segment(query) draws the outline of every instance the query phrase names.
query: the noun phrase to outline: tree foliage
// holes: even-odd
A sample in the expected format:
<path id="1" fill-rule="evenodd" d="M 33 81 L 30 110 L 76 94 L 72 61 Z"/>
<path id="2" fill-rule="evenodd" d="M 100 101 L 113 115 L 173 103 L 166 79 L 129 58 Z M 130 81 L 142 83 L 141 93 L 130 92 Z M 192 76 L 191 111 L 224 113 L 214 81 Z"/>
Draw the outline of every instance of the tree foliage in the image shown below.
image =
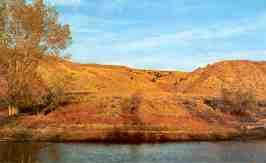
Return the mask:
<path id="1" fill-rule="evenodd" d="M 6 77 L 8 85 L 7 100 L 10 105 L 14 105 L 18 107 L 22 104 L 27 106 L 31 102 L 34 95 L 32 93 L 34 83 L 38 78 L 37 70 L 40 64 L 40 61 L 47 55 L 54 55 L 59 56 L 61 50 L 65 49 L 71 39 L 69 25 L 61 25 L 58 20 L 58 14 L 54 7 L 46 6 L 43 0 L 35 0 L 31 3 L 26 3 L 25 0 L 6 0 L 2 1 L 0 13 L 0 33 L 1 37 L 0 52 L 0 58 L 7 69 L 7 75 Z"/>

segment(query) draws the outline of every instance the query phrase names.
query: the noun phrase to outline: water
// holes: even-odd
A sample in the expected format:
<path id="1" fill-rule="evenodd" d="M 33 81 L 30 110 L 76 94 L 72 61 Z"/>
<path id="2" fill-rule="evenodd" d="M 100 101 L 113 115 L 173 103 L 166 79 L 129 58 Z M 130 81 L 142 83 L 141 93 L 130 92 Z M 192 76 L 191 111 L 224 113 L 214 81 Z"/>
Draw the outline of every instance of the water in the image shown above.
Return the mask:
<path id="1" fill-rule="evenodd" d="M 158 144 L 127 145 L 101 144 L 71 144 L 63 143 L 59 144 L 53 143 L 44 144 L 34 143 L 0 143 L 0 163 L 180 163 L 255 163 L 266 163 L 266 141 L 253 141 L 251 142 L 225 142 L 209 143 L 205 142 L 199 143 L 180 143 Z"/>

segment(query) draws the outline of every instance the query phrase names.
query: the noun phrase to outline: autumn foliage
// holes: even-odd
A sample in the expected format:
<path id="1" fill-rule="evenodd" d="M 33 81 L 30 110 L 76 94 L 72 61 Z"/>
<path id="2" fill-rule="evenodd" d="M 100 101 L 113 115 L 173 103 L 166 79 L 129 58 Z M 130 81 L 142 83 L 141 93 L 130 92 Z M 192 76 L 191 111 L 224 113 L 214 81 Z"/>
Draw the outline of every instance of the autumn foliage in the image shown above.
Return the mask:
<path id="1" fill-rule="evenodd" d="M 35 0 L 31 3 L 27 3 L 23 0 L 6 0 L 1 3 L 0 26 L 1 41 L 0 48 L 1 53 L 0 58 L 1 64 L 6 66 L 6 79 L 8 86 L 7 96 L 6 99 L 9 105 L 20 108 L 31 106 L 34 101 L 34 84 L 38 83 L 41 79 L 37 71 L 41 61 L 45 56 L 50 55 L 59 56 L 61 50 L 63 50 L 68 44 L 70 40 L 70 30 L 68 25 L 61 25 L 58 21 L 58 14 L 54 8 L 45 5 L 43 0 Z"/>

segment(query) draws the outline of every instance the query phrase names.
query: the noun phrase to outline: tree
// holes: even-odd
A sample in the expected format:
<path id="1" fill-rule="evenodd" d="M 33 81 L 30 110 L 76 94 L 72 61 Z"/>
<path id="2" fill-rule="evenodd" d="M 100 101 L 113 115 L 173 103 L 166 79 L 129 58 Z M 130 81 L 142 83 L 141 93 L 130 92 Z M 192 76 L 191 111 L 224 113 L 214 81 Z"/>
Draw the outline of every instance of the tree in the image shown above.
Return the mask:
<path id="1" fill-rule="evenodd" d="M 37 70 L 40 64 L 40 61 L 48 55 L 52 55 L 59 56 L 61 50 L 65 49 L 71 39 L 69 25 L 61 25 L 58 20 L 58 14 L 54 8 L 44 4 L 43 0 L 35 0 L 31 3 L 28 3 L 24 0 L 7 0 L 2 3 L 0 21 L 1 19 L 0 32 L 4 41 L 1 42 L 1 55 L 7 68 L 7 74 L 6 78 L 8 86 L 7 101 L 11 108 L 15 108 L 28 107 L 33 99 L 33 94 L 32 94 L 34 82 L 38 79 L 38 75 Z"/>
<path id="2" fill-rule="evenodd" d="M 5 11 L 5 0 L 1 0 L 3 1 L 0 1 L 0 44 L 2 47 L 5 43 L 4 44 L 5 38 L 4 27 Z M 0 57 L 4 56 L 2 55 L 0 56 Z M 3 58 L 0 58 L 1 59 Z M 3 60 L 0 60 L 1 61 Z M 3 62 L 0 62 L 1 63 Z"/>

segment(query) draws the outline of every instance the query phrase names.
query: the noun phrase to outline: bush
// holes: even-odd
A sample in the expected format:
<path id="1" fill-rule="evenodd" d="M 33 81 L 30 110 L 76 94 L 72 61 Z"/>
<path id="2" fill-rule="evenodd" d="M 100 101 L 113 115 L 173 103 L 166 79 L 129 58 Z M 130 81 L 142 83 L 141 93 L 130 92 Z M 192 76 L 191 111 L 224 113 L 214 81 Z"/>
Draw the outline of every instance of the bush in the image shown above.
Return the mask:
<path id="1" fill-rule="evenodd" d="M 17 113 L 31 113 L 36 112 L 39 101 L 40 103 L 40 99 L 38 96 L 39 91 L 35 90 L 36 87 L 33 85 L 37 85 L 37 80 L 35 80 L 34 83 L 33 82 L 31 86 L 29 83 L 27 84 L 22 88 L 18 91 L 9 91 L 7 96 L 5 98 L 5 103 L 11 108 L 13 107 L 16 111 L 17 109 Z"/>
<path id="2" fill-rule="evenodd" d="M 140 93 L 136 93 L 129 97 L 124 99 L 121 103 L 122 114 L 129 122 L 130 123 L 135 124 L 139 124 L 141 123 L 141 119 L 139 115 L 139 111 L 141 102 L 142 102 L 143 98 Z"/>
<path id="3" fill-rule="evenodd" d="M 130 97 L 126 98 L 122 101 L 121 106 L 123 114 L 134 114 L 138 112 L 140 104 L 142 100 L 142 96 L 139 94 L 134 94 Z"/>
<path id="4" fill-rule="evenodd" d="M 47 86 L 45 94 L 42 98 L 42 102 L 41 103 L 43 108 L 45 108 L 41 111 L 45 114 L 47 114 L 53 111 L 61 105 L 65 104 L 67 102 L 66 97 L 66 85 L 65 87 L 66 80 L 64 77 L 57 75 L 56 75 L 49 79 L 49 81 L 48 88 Z"/>
<path id="5" fill-rule="evenodd" d="M 4 97 L 0 97 L 0 108 L 5 108 L 9 105 L 8 104 L 5 98 Z"/>
<path id="6" fill-rule="evenodd" d="M 223 88 L 222 87 L 221 96 L 222 105 L 221 110 L 224 112 L 229 112 L 236 115 L 243 115 L 247 114 L 252 111 L 255 111 L 257 107 L 257 100 L 253 90 L 249 88 L 245 88 L 231 89 L 232 90 Z"/>
<path id="7" fill-rule="evenodd" d="M 49 82 L 47 85 L 43 85 L 41 86 L 45 88 L 42 88 L 38 91 L 39 94 L 36 94 L 37 92 L 34 92 L 30 89 L 21 91 L 23 94 L 19 95 L 22 97 L 21 100 L 16 100 L 18 101 L 15 105 L 19 110 L 20 113 L 37 114 L 41 112 L 45 114 L 47 114 L 53 111 L 61 105 L 62 105 L 66 102 L 65 87 L 65 79 L 56 75 L 55 75 L 51 78 L 49 78 Z M 40 96 L 38 97 L 33 97 L 35 96 Z"/>

